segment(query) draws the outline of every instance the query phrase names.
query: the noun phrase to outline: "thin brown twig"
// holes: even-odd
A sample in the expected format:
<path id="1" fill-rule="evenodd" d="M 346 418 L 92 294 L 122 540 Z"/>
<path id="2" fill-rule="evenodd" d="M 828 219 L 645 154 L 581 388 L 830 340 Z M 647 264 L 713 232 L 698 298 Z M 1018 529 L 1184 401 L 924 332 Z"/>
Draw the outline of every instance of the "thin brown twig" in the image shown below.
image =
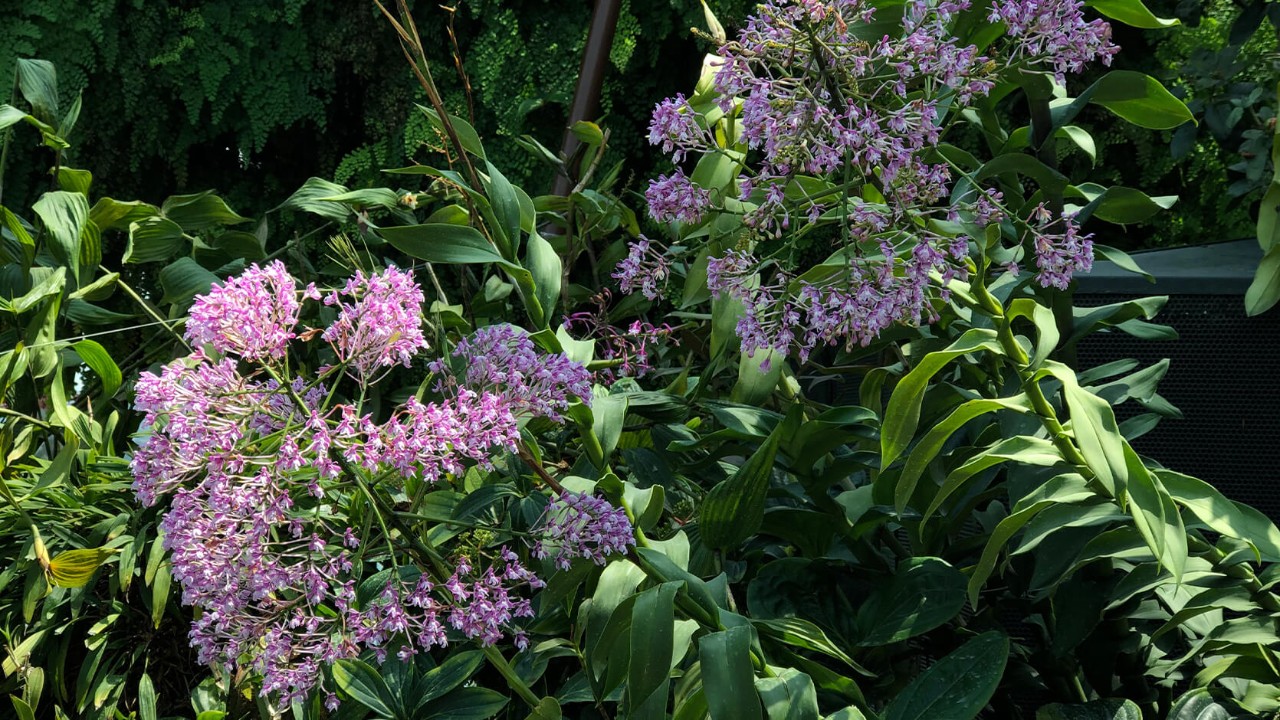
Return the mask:
<path id="1" fill-rule="evenodd" d="M 527 465 L 533 469 L 540 479 L 559 495 L 564 495 L 566 491 L 555 478 L 545 471 L 540 462 L 537 461 L 523 440 L 517 441 L 517 452 L 519 456 Z"/>
<path id="2" fill-rule="evenodd" d="M 457 73 L 463 88 L 467 106 L 469 120 L 474 127 L 476 121 L 471 82 L 466 72 L 459 43 L 455 31 L 455 22 L 457 10 L 456 6 L 441 5 L 440 7 L 448 13 L 448 20 L 446 27 L 453 51 L 453 56 Z"/>

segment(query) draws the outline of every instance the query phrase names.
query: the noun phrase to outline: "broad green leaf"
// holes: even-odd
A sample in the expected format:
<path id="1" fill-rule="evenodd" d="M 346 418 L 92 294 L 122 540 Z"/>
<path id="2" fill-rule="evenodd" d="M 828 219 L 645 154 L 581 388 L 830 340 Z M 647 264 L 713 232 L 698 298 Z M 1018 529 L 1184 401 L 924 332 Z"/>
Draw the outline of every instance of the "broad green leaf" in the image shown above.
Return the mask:
<path id="1" fill-rule="evenodd" d="M 816 691 L 811 676 L 789 667 L 780 670 L 774 677 L 757 678 L 755 682 L 756 689 L 763 704 L 769 720 L 811 720 L 820 716 Z"/>
<path id="2" fill-rule="evenodd" d="M 1255 316 L 1263 313 L 1275 306 L 1280 299 L 1280 244 L 1268 250 L 1257 268 L 1254 278 L 1245 294 L 1245 306 L 1248 316 Z"/>
<path id="3" fill-rule="evenodd" d="M 218 276 L 203 267 L 192 258 L 183 256 L 160 270 L 160 284 L 164 291 L 163 303 L 180 303 L 190 299 L 196 295 L 207 293 L 214 284 L 220 282 Z"/>
<path id="4" fill-rule="evenodd" d="M 1046 372 L 1059 380 L 1063 386 L 1063 392 L 1070 415 L 1072 432 L 1088 466 L 1112 495 L 1122 492 L 1128 482 L 1129 467 L 1126 461 L 1124 440 L 1116 421 L 1114 412 L 1109 403 L 1079 386 L 1074 371 L 1061 363 L 1047 362 L 1044 367 Z"/>
<path id="5" fill-rule="evenodd" d="M 1031 436 L 1016 436 L 998 442 L 980 451 L 949 474 L 920 518 L 922 523 L 932 517 L 947 499 L 978 473 L 1005 462 L 1013 462 L 1044 467 L 1050 467 L 1064 461 L 1058 448 L 1051 441 Z"/>
<path id="6" fill-rule="evenodd" d="M 16 713 L 17 720 L 35 720 L 34 710 L 29 706 L 25 700 L 11 694 L 9 697 Z"/>
<path id="7" fill-rule="evenodd" d="M 560 703 L 553 697 L 548 696 L 541 699 L 536 707 L 534 707 L 529 715 L 525 717 L 525 720 L 562 720 L 562 711 Z"/>
<path id="8" fill-rule="evenodd" d="M 86 339 L 75 342 L 73 346 L 77 353 L 85 363 L 97 373 L 103 384 L 103 397 L 109 397 L 113 396 L 122 383 L 123 377 L 120 369 L 103 346 L 93 340 Z"/>
<path id="9" fill-rule="evenodd" d="M 1172 208 L 1179 198 L 1175 195 L 1152 197 L 1136 189 L 1122 186 L 1113 186 L 1102 189 L 1090 182 L 1079 186 L 1073 186 L 1067 189 L 1066 196 L 1083 198 L 1087 200 L 1087 204 L 1077 212 L 1077 218 L 1082 223 L 1093 217 L 1115 224 L 1132 224 L 1142 222 L 1165 210 Z"/>
<path id="10" fill-rule="evenodd" d="M 1127 442 L 1121 441 L 1129 470 L 1127 489 L 1129 510 L 1138 528 L 1160 564 L 1171 572 L 1176 582 L 1180 581 L 1187 559 L 1188 550 L 1186 533 L 1176 505 L 1159 479 L 1148 471 Z"/>
<path id="11" fill-rule="evenodd" d="M 1168 720 L 1230 720 L 1231 716 L 1226 709 L 1216 703 L 1212 695 L 1205 688 L 1191 691 L 1184 695 L 1175 703 L 1168 716 Z"/>
<path id="12" fill-rule="evenodd" d="M 11 311 L 16 314 L 26 313 L 48 297 L 61 294 L 66 284 L 66 268 L 59 267 L 51 271 L 45 272 L 27 293 L 20 297 L 14 299 L 9 303 Z"/>
<path id="13" fill-rule="evenodd" d="M 921 406 L 925 390 L 932 377 L 951 361 L 957 357 L 980 350 L 1001 353 L 995 331 L 975 328 L 967 331 L 946 349 L 928 354 L 905 376 L 899 381 L 890 398 L 882 427 L 881 454 L 881 467 L 886 468 L 897 458 L 910 442 L 918 426 Z"/>
<path id="14" fill-rule="evenodd" d="M 490 689 L 481 687 L 465 687 L 456 690 L 424 708 L 425 713 L 411 720 L 477 720 L 483 720 L 493 717 L 510 701 L 506 695 Z"/>
<path id="15" fill-rule="evenodd" d="M 161 214 L 181 226 L 184 231 L 191 233 L 215 227 L 239 224 L 250 221 L 232 211 L 222 199 L 209 191 L 199 193 L 167 197 L 161 208 Z"/>
<path id="16" fill-rule="evenodd" d="M 13 257 L 10 261 L 19 262 L 25 267 L 29 267 L 35 256 L 35 241 L 18 217 L 6 208 L 0 205 L 0 226 L 12 233 L 18 245 L 17 251 L 22 257 Z M 6 255 L 10 254 L 0 244 L 0 250 Z"/>
<path id="17" fill-rule="evenodd" d="M 978 595 L 986 581 L 994 570 L 1001 551 L 1012 537 L 1043 510 L 1050 507 L 1064 505 L 1096 497 L 1095 493 L 1088 489 L 1085 479 L 1080 475 L 1072 473 L 1057 476 L 1027 496 L 1018 501 L 1012 514 L 1000 521 L 992 533 L 968 582 L 968 595 L 971 606 L 976 608 Z"/>
<path id="18" fill-rule="evenodd" d="M 411 256 L 428 262 L 450 264 L 501 263 L 504 259 L 487 239 L 476 228 L 445 223 L 437 223 L 379 229 L 378 233 L 393 246 Z"/>
<path id="19" fill-rule="evenodd" d="M 624 693 L 623 706 L 629 709 L 628 718 L 662 720 L 666 715 L 674 642 L 674 599 L 679 586 L 678 582 L 667 582 L 640 593 L 636 599 L 632 614 L 630 645 L 629 677 Z"/>
<path id="20" fill-rule="evenodd" d="M 394 717 L 393 700 L 390 690 L 378 670 L 366 663 L 356 659 L 338 659 L 331 667 L 332 677 L 338 689 L 355 701 L 367 708 L 386 717 Z"/>
<path id="21" fill-rule="evenodd" d="M 342 203 L 325 200 L 326 198 L 340 195 L 348 191 L 346 187 L 318 177 L 311 177 L 276 209 L 285 208 L 309 212 L 334 221 L 342 222 L 352 215 L 352 210 Z"/>
<path id="22" fill-rule="evenodd" d="M 771 348 L 757 350 L 754 356 L 742 355 L 739 360 L 738 377 L 729 397 L 732 401 L 748 405 L 758 405 L 767 400 L 776 387 L 786 365 L 786 355 Z"/>
<path id="23" fill-rule="evenodd" d="M 1003 675 L 1009 652 L 1009 640 L 1004 634 L 993 631 L 974 637 L 961 647 L 946 656 L 911 681 L 889 704 L 881 715 L 882 720 L 974 720 L 991 698 Z"/>
<path id="24" fill-rule="evenodd" d="M 481 159 L 485 159 L 486 155 L 479 136 L 474 127 L 464 120 L 456 116 L 449 114 L 448 120 L 456 133 L 464 151 Z M 447 133 L 439 115 L 434 109 L 419 106 L 431 124 L 439 133 L 447 138 Z"/>
<path id="25" fill-rule="evenodd" d="M 704 498 L 698 517 L 702 541 L 712 548 L 726 550 L 735 548 L 758 530 L 763 520 L 766 497 L 780 438 L 780 433 L 776 430 L 766 440 L 731 477 L 718 483 Z"/>
<path id="26" fill-rule="evenodd" d="M 385 188 L 363 188 L 344 192 L 331 196 L 319 198 L 319 202 L 333 202 L 361 209 L 375 208 L 394 209 L 400 205 L 400 197 L 392 190 Z"/>
<path id="27" fill-rule="evenodd" d="M 1036 720 L 1143 720 L 1142 712 L 1138 706 L 1128 699 L 1105 699 L 1082 704 L 1053 704 L 1042 707 L 1036 712 Z"/>
<path id="28" fill-rule="evenodd" d="M 413 706 L 409 708 L 411 715 L 415 715 L 423 705 L 445 695 L 467 681 L 480 667 L 485 659 L 481 652 L 472 650 L 453 654 L 438 666 L 425 673 L 415 685 L 415 697 L 407 699 L 412 701 Z"/>
<path id="29" fill-rule="evenodd" d="M 1103 259 L 1112 263 L 1122 269 L 1132 273 L 1141 275 L 1150 283 L 1155 283 L 1155 277 L 1145 271 L 1126 253 L 1110 246 L 1094 244 L 1095 253 Z"/>
<path id="30" fill-rule="evenodd" d="M 1103 15 L 1131 26 L 1144 29 L 1158 29 L 1176 26 L 1180 24 L 1179 20 L 1175 18 L 1166 19 L 1155 16 L 1144 4 L 1141 0 L 1086 0 L 1086 5 L 1093 8 Z"/>
<path id="31" fill-rule="evenodd" d="M 816 625 L 800 618 L 777 618 L 775 619 L 752 619 L 752 623 L 762 634 L 782 643 L 822 653 L 839 660 L 852 668 L 860 669 L 856 662 L 846 653 L 827 637 L 824 631 Z"/>
<path id="32" fill-rule="evenodd" d="M 88 196 L 92 180 L 92 173 L 86 170 L 63 167 L 59 167 L 57 177 L 59 189 Z"/>
<path id="33" fill-rule="evenodd" d="M 542 327 L 548 327 L 555 314 L 555 309 L 561 295 L 563 270 L 562 260 L 548 241 L 535 231 L 529 234 L 525 266 L 533 276 L 534 291 L 542 312 Z"/>
<path id="34" fill-rule="evenodd" d="M 1055 133 L 1058 137 L 1067 139 L 1082 151 L 1083 151 L 1090 160 L 1092 165 L 1096 166 L 1097 156 L 1097 149 L 1096 144 L 1091 134 L 1082 128 L 1073 125 L 1069 125 L 1059 128 Z"/>
<path id="35" fill-rule="evenodd" d="M 748 626 L 734 626 L 723 631 L 706 634 L 698 642 L 699 655 L 710 720 L 759 720 L 762 716 L 762 709 L 754 687 L 755 678 L 750 656 L 751 634 Z"/>
<path id="36" fill-rule="evenodd" d="M 1054 126 L 1061 127 L 1070 123 L 1089 102 L 1101 105 L 1126 121 L 1147 129 L 1170 130 L 1194 119 L 1192 113 L 1156 79 L 1138 72 L 1123 70 L 1113 70 L 1102 77 L 1076 98 L 1059 100 L 1051 102 Z"/>
<path id="37" fill-rule="evenodd" d="M 119 313 L 108 310 L 79 298 L 71 298 L 67 305 L 65 314 L 67 318 L 76 323 L 86 325 L 113 325 L 130 321 L 137 317 L 137 314 Z"/>
<path id="38" fill-rule="evenodd" d="M 123 202 L 107 197 L 102 197 L 94 204 L 90 211 L 89 218 L 104 232 L 111 230 L 125 230 L 133 223 L 155 215 L 159 213 L 159 209 L 153 205 L 138 201 Z"/>
<path id="39" fill-rule="evenodd" d="M 1009 398 L 992 399 L 980 398 L 967 401 L 956 408 L 946 419 L 930 428 L 917 444 L 908 457 L 895 487 L 895 506 L 900 514 L 909 503 L 921 476 L 952 435 L 962 427 L 974 419 L 986 414 L 1002 410 L 1009 410 L 1021 413 L 1030 412 L 1030 406 L 1025 394 Z"/>
<path id="40" fill-rule="evenodd" d="M 1158 470 L 1154 472 L 1169 493 L 1174 503 L 1187 508 L 1203 523 L 1215 532 L 1244 541 L 1254 547 L 1260 561 L 1270 563 L 1280 562 L 1280 531 L 1270 519 L 1254 508 L 1230 500 L 1209 484 L 1201 480 L 1172 471 Z"/>
<path id="41" fill-rule="evenodd" d="M 1035 181 L 1039 187 L 1047 192 L 1059 192 L 1067 186 L 1068 178 L 1027 153 L 1014 152 L 999 155 L 986 163 L 976 174 L 974 179 L 979 182 L 1008 173 L 1015 173 L 1029 178 Z"/>
<path id="42" fill-rule="evenodd" d="M 138 696 L 138 706 L 139 720 L 156 720 L 157 716 L 157 695 L 152 681 L 148 674 L 144 673 L 139 681 Z"/>
<path id="43" fill-rule="evenodd" d="M 172 574 L 168 563 L 163 563 L 155 571 L 154 576 L 150 582 L 152 593 L 152 616 L 153 626 L 158 629 L 162 622 L 167 606 L 172 579 Z"/>
<path id="44" fill-rule="evenodd" d="M 487 194 L 499 226 L 492 229 L 506 238 L 510 252 L 514 254 L 520 245 L 521 216 L 519 199 L 512 185 L 496 166 L 486 160 L 485 165 L 488 176 Z"/>
<path id="45" fill-rule="evenodd" d="M 88 221 L 89 209 L 87 200 L 83 194 L 63 191 L 46 192 L 33 204 L 32 209 L 41 220 L 52 242 L 50 247 L 56 259 L 68 267 L 72 280 L 79 277 L 81 245 L 81 237 Z"/>
<path id="46" fill-rule="evenodd" d="M 878 585 L 858 611 L 856 621 L 861 636 L 858 647 L 877 647 L 897 642 L 919 635 L 942 625 L 956 616 L 964 606 L 966 582 L 965 576 L 940 558 L 917 557 L 902 561 L 891 581 Z"/>
<path id="47" fill-rule="evenodd" d="M 129 238 L 123 258 L 123 263 L 141 263 L 167 260 L 182 249 L 186 241 L 182 228 L 175 222 L 162 216 L 155 215 L 133 223 L 129 226 Z"/>
<path id="48" fill-rule="evenodd" d="M 59 111 L 59 96 L 56 70 L 53 63 L 45 60 L 22 58 L 17 58 L 16 63 L 16 78 L 18 87 L 23 97 L 32 108 L 32 114 L 42 121 L 51 125 L 56 124 L 61 118 Z"/>
<path id="49" fill-rule="evenodd" d="M 84 586 L 97 570 L 104 560 L 111 556 L 114 551 L 102 548 L 93 549 L 78 549 L 61 552 L 51 560 L 49 570 L 53 584 L 60 587 L 73 588 Z"/>

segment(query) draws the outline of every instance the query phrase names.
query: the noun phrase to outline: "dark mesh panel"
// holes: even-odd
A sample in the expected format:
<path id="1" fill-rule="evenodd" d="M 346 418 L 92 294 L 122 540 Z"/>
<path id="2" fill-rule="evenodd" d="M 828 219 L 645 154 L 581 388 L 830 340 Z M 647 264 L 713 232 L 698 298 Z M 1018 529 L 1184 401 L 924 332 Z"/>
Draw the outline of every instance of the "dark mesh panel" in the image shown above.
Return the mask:
<path id="1" fill-rule="evenodd" d="M 1164 418 L 1155 429 L 1133 442 L 1136 450 L 1170 468 L 1208 481 L 1234 500 L 1253 506 L 1280 524 L 1280 442 L 1280 322 L 1280 309 L 1251 319 L 1245 316 L 1240 295 L 1173 295 L 1155 321 L 1174 327 L 1181 337 L 1173 341 L 1143 341 L 1118 331 L 1094 334 L 1081 342 L 1076 365 L 1080 371 L 1122 358 L 1137 358 L 1144 367 L 1168 357 L 1172 364 L 1157 390 L 1184 414 L 1183 420 Z M 1125 301 L 1138 296 L 1076 294 L 1076 306 L 1094 306 Z M 1116 409 L 1121 420 L 1143 410 L 1131 400 Z"/>

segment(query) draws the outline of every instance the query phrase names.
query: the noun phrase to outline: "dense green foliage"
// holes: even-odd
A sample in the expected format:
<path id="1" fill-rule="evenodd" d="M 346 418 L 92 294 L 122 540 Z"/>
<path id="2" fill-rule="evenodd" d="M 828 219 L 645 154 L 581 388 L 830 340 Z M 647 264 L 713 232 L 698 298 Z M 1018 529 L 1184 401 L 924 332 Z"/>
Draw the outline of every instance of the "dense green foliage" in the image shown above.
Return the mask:
<path id="1" fill-rule="evenodd" d="M 154 200 L 193 188 L 217 188 L 237 207 L 258 214 L 313 175 L 360 187 L 378 181 L 381 168 L 403 166 L 428 155 L 422 144 L 435 140 L 413 104 L 421 101 L 390 30 L 372 4 L 342 0 L 284 0 L 249 5 L 233 0 L 188 4 L 118 0 L 86 4 L 72 0 L 37 0 L 19 4 L 0 24 L 0 78 L 11 78 L 16 57 L 43 57 L 59 66 L 64 102 L 82 90 L 94 116 L 80 123 L 75 162 L 94 168 L 108 194 Z M 539 0 L 476 0 L 459 3 L 453 15 L 428 2 L 419 9 L 421 32 L 451 110 L 464 115 L 473 107 L 475 124 L 512 163 L 511 177 L 544 188 L 552 176 L 516 147 L 512 139 L 527 133 L 558 149 L 574 87 L 590 15 L 590 4 Z M 675 0 L 623 2 L 602 98 L 603 123 L 614 129 L 619 152 L 639 161 L 649 109 L 676 82 L 688 83 L 696 70 L 697 51 L 687 32 L 702 19 L 699 5 Z M 27 146 L 19 146 L 11 159 L 20 170 L 8 173 L 10 190 L 30 202 L 40 178 L 21 170 L 37 167 Z M 474 93 L 470 104 L 453 69 L 447 23 L 451 18 Z M 718 3 L 727 16 L 739 16 L 751 4 L 746 0 Z M 638 174 L 648 170 L 643 163 L 631 165 Z"/>

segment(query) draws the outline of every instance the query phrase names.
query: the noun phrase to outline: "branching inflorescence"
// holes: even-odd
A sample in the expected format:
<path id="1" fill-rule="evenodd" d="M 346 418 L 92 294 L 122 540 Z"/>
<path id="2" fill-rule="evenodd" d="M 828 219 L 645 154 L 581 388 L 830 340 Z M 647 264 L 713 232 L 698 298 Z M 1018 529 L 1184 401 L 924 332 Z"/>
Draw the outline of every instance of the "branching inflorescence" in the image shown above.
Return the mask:
<path id="1" fill-rule="evenodd" d="M 563 355 L 541 353 L 526 335 L 509 326 L 486 327 L 459 341 L 452 354 L 466 370 L 455 374 L 443 359 L 430 363 L 440 398 L 426 403 L 412 398 L 379 420 L 357 403 L 343 402 L 332 384 L 349 374 L 363 391 L 395 365 L 408 365 L 424 347 L 422 294 L 409 272 L 392 268 L 373 274 L 359 273 L 322 301 L 336 310 L 337 318 L 324 332 L 296 332 L 304 301 L 323 297 L 312 285 L 300 289 L 280 262 L 253 267 L 196 299 L 186 333 L 199 350 L 139 379 L 136 402 L 149 428 L 132 460 L 137 497 L 148 506 L 168 498 L 161 530 L 185 602 L 201 611 L 189 634 L 201 661 L 230 669 L 246 664 L 260 674 L 262 694 L 287 702 L 305 697 L 322 682 L 325 665 L 370 650 L 380 659 L 396 647 L 402 657 L 447 644 L 451 637 L 491 645 L 510 635 L 520 648 L 528 642 L 516 621 L 534 614 L 526 592 L 544 584 L 513 549 L 457 551 L 448 566 L 402 566 L 403 552 L 384 553 L 347 514 L 353 503 L 371 502 L 364 512 L 381 513 L 373 495 L 356 490 L 414 478 L 430 485 L 474 465 L 485 467 L 520 443 L 519 421 L 536 415 L 557 420 L 570 404 L 591 398 L 590 373 Z M 544 533 L 561 567 L 577 556 L 597 562 L 632 543 L 626 514 L 595 497 L 565 496 L 553 501 L 578 515 L 551 512 Z M 311 377 L 286 377 L 288 345 L 321 335 L 337 360 Z M 372 579 L 365 574 L 369 553 L 391 567 Z M 535 556 L 544 557 L 548 546 L 537 540 Z"/>
<path id="2" fill-rule="evenodd" d="M 986 20 L 1005 24 L 1002 38 L 985 48 L 962 44 L 950 29 L 970 7 L 969 0 L 908 0 L 903 10 L 902 33 L 893 37 L 866 34 L 876 10 L 865 0 L 771 0 L 760 5 L 736 39 L 720 47 L 713 79 L 714 103 L 675 96 L 656 106 L 648 138 L 679 163 L 687 157 L 730 159 L 742 170 L 725 198 L 697 185 L 681 168 L 652 182 L 646 196 L 654 220 L 694 225 L 717 212 L 740 213 L 750 233 L 733 248 L 711 255 L 707 283 L 713 295 L 735 297 L 746 306 L 737 328 L 747 353 L 765 349 L 798 353 L 802 361 L 819 345 L 866 345 L 894 324 L 918 325 L 936 318 L 931 302 L 948 299 L 948 283 L 968 277 L 971 244 L 991 228 L 1024 239 L 1035 257 L 1040 285 L 1062 287 L 1092 263 L 1092 243 L 1071 214 L 1039 207 L 1028 217 L 1010 214 L 999 191 L 981 186 L 939 151 L 941 137 L 960 112 L 1021 71 L 1044 68 L 1059 81 L 1093 61 L 1108 63 L 1117 50 L 1105 21 L 1085 22 L 1081 0 L 994 0 Z M 825 225 L 837 227 L 842 240 L 825 273 L 795 277 L 755 252 L 758 244 Z M 671 262 L 650 239 L 640 238 L 615 273 L 624 291 L 638 290 L 651 299 L 660 295 Z M 833 190 L 813 193 L 813 177 L 826 179 Z"/>

